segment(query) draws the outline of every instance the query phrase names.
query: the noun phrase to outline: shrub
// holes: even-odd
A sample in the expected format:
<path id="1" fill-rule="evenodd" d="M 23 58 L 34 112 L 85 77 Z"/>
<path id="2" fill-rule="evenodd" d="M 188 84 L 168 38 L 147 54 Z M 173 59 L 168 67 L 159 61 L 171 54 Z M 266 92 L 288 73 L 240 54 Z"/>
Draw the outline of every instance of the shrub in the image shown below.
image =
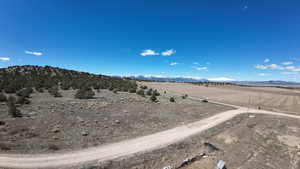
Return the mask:
<path id="1" fill-rule="evenodd" d="M 30 104 L 30 100 L 23 96 L 18 96 L 16 103 L 19 104 Z"/>
<path id="2" fill-rule="evenodd" d="M 160 93 L 156 90 L 154 90 L 153 93 L 155 96 L 160 96 Z"/>
<path id="3" fill-rule="evenodd" d="M 0 102 L 3 102 L 7 101 L 7 98 L 5 94 L 1 93 L 0 94 Z"/>
<path id="4" fill-rule="evenodd" d="M 6 86 L 4 89 L 5 92 L 11 94 L 12 93 L 16 93 L 16 89 L 14 87 L 10 86 Z"/>
<path id="5" fill-rule="evenodd" d="M 129 93 L 136 93 L 136 89 L 131 89 L 130 88 Z"/>
<path id="6" fill-rule="evenodd" d="M 140 86 L 140 88 L 144 90 L 148 88 L 147 86 Z"/>
<path id="7" fill-rule="evenodd" d="M 22 117 L 22 115 L 15 105 L 16 99 L 14 96 L 9 96 L 8 99 L 7 104 L 8 108 L 8 112 L 11 116 L 15 118 L 16 117 Z"/>
<path id="8" fill-rule="evenodd" d="M 25 88 L 20 90 L 16 93 L 17 95 L 18 96 L 26 98 L 29 98 L 31 93 L 33 92 L 33 89 L 31 88 Z"/>
<path id="9" fill-rule="evenodd" d="M 209 101 L 207 99 L 203 99 L 202 102 L 207 103 Z"/>
<path id="10" fill-rule="evenodd" d="M 175 101 L 174 97 L 170 97 L 169 101 L 170 99 L 170 102 L 175 102 Z"/>
<path id="11" fill-rule="evenodd" d="M 40 93 L 43 93 L 44 91 L 44 89 L 42 88 L 36 88 L 36 91 Z"/>
<path id="12" fill-rule="evenodd" d="M 117 94 L 120 90 L 116 89 L 112 91 L 114 92 L 113 93 Z"/>
<path id="13" fill-rule="evenodd" d="M 95 94 L 93 90 L 89 87 L 85 87 L 80 89 L 76 92 L 75 97 L 77 99 L 93 99 Z"/>
<path id="14" fill-rule="evenodd" d="M 186 94 L 182 96 L 182 99 L 185 99 L 189 96 Z"/>
<path id="15" fill-rule="evenodd" d="M 150 88 L 146 93 L 146 95 L 147 95 L 151 96 L 153 92 L 154 91 Z"/>
<path id="16" fill-rule="evenodd" d="M 62 90 L 69 90 L 71 86 L 71 84 L 64 82 L 66 83 L 62 83 L 60 87 L 61 87 Z"/>
<path id="17" fill-rule="evenodd" d="M 155 95 L 156 94 L 152 94 L 152 97 L 151 95 L 150 99 L 152 102 L 157 102 L 158 101 Z"/>
<path id="18" fill-rule="evenodd" d="M 145 93 L 143 89 L 141 89 L 137 91 L 137 94 L 143 97 L 145 97 Z"/>
<path id="19" fill-rule="evenodd" d="M 58 88 L 57 86 L 54 86 L 49 89 L 48 90 L 48 91 L 52 96 L 57 97 L 62 97 L 61 93 L 59 93 Z"/>

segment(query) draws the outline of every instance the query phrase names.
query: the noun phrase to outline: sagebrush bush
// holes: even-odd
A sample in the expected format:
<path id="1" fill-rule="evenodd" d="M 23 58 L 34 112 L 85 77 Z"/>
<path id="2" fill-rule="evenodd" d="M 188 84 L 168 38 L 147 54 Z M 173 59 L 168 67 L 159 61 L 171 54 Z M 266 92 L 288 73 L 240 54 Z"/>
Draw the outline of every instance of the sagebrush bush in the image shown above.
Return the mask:
<path id="1" fill-rule="evenodd" d="M 175 102 L 175 98 L 174 97 L 170 97 L 169 101 L 170 99 L 170 102 Z"/>
<path id="2" fill-rule="evenodd" d="M 157 102 L 158 101 L 156 96 L 154 95 L 156 94 L 152 94 L 152 97 L 151 95 L 150 100 L 153 102 Z"/>
<path id="3" fill-rule="evenodd" d="M 22 97 L 29 98 L 31 93 L 33 92 L 33 89 L 31 88 L 25 88 L 20 90 L 15 94 L 18 96 Z"/>
<path id="4" fill-rule="evenodd" d="M 4 102 L 8 100 L 7 99 L 6 95 L 1 92 L 0 95 L 0 102 Z"/>
<path id="5" fill-rule="evenodd" d="M 153 92 L 154 95 L 156 96 L 160 96 L 160 93 L 155 89 Z"/>
<path id="6" fill-rule="evenodd" d="M 150 88 L 146 93 L 146 95 L 151 96 L 153 92 L 152 88 Z"/>
<path id="7" fill-rule="evenodd" d="M 131 89 L 130 88 L 129 93 L 136 93 L 136 89 Z"/>
<path id="8" fill-rule="evenodd" d="M 95 94 L 93 90 L 89 87 L 84 87 L 80 89 L 76 92 L 75 97 L 77 99 L 93 99 Z"/>
<path id="9" fill-rule="evenodd" d="M 186 94 L 182 96 L 182 99 L 185 99 L 189 96 Z"/>
<path id="10" fill-rule="evenodd" d="M 141 89 L 145 90 L 149 87 L 145 86 L 142 86 L 144 85 L 140 86 Z"/>
<path id="11" fill-rule="evenodd" d="M 54 86 L 49 89 L 48 90 L 48 91 L 52 96 L 57 97 L 62 97 L 61 93 L 59 93 L 59 91 L 58 86 Z"/>
<path id="12" fill-rule="evenodd" d="M 42 93 L 44 93 L 44 89 L 42 88 L 35 88 L 37 92 Z"/>
<path id="13" fill-rule="evenodd" d="M 18 110 L 15 104 L 16 100 L 17 99 L 13 96 L 9 96 L 7 101 L 8 113 L 10 115 L 15 118 L 18 117 L 22 117 L 22 113 L 21 115 L 20 110 Z"/>
<path id="14" fill-rule="evenodd" d="M 23 96 L 18 96 L 17 99 L 16 103 L 19 104 L 23 105 L 24 104 L 30 104 L 30 100 L 27 98 Z"/>
<path id="15" fill-rule="evenodd" d="M 137 94 L 141 96 L 145 97 L 145 93 L 143 89 L 141 89 L 137 91 Z"/>

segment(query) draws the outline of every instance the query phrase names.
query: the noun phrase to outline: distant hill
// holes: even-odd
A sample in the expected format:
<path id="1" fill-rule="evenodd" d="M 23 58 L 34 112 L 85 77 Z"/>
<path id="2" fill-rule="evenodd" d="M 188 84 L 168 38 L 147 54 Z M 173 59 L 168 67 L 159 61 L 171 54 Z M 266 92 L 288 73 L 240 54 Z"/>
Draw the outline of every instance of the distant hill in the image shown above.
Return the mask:
<path id="1" fill-rule="evenodd" d="M 141 76 L 131 76 L 127 78 L 129 78 L 139 80 L 155 81 L 168 82 L 208 82 L 208 80 L 206 79 L 201 79 L 189 77 L 170 77 L 154 76 L 145 76 L 139 75 Z"/>
<path id="2" fill-rule="evenodd" d="M 125 90 L 136 89 L 137 85 L 136 85 L 135 81 L 124 78 L 107 76 L 103 75 L 99 75 L 83 72 L 71 70 L 48 66 L 39 66 L 26 65 L 22 66 L 13 66 L 5 68 L 0 68 L 0 90 L 4 90 L 8 93 L 13 93 L 25 87 L 30 87 L 38 89 L 41 88 L 48 89 L 55 86 L 59 86 L 63 89 L 67 89 L 71 88 L 76 89 L 83 87 L 92 87 L 96 89 L 101 89 L 112 88 L 127 91 Z"/>
<path id="3" fill-rule="evenodd" d="M 233 82 L 237 84 L 248 85 L 265 86 L 281 86 L 296 87 L 300 87 L 300 83 L 298 82 L 283 81 L 279 80 L 272 80 L 268 81 L 239 81 Z"/>

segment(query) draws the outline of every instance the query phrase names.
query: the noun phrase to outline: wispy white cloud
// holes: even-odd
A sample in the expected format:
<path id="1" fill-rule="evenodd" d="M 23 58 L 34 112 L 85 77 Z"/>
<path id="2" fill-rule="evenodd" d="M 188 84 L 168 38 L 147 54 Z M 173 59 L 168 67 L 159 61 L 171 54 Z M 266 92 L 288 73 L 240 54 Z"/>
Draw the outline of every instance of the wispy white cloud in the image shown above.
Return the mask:
<path id="1" fill-rule="evenodd" d="M 261 69 L 264 70 L 269 68 L 267 66 L 258 64 L 258 65 L 255 66 L 256 69 Z"/>
<path id="2" fill-rule="evenodd" d="M 288 62 L 283 62 L 280 64 L 287 66 L 288 65 L 292 65 L 294 63 L 291 61 L 286 61 Z"/>
<path id="3" fill-rule="evenodd" d="M 41 52 L 37 52 L 29 51 L 25 51 L 26 54 L 35 55 L 36 56 L 40 56 L 44 54 Z"/>
<path id="4" fill-rule="evenodd" d="M 220 77 L 218 78 L 208 78 L 209 81 L 233 81 L 236 79 L 233 79 L 225 77 Z"/>
<path id="5" fill-rule="evenodd" d="M 193 62 L 194 65 L 198 65 L 200 63 L 197 62 Z"/>
<path id="6" fill-rule="evenodd" d="M 207 71 L 209 69 L 206 67 L 195 67 L 193 68 L 200 71 L 204 70 Z"/>
<path id="7" fill-rule="evenodd" d="M 142 56 L 148 56 L 155 55 L 159 55 L 159 53 L 155 52 L 156 51 L 149 49 L 145 49 L 147 50 L 143 50 L 140 54 Z"/>
<path id="8" fill-rule="evenodd" d="M 299 72 L 300 70 L 300 66 L 286 66 L 285 69 L 288 70 L 296 72 Z"/>
<path id="9" fill-rule="evenodd" d="M 264 63 L 267 63 L 271 61 L 269 58 L 266 58 L 264 61 Z"/>
<path id="10" fill-rule="evenodd" d="M 10 61 L 10 58 L 8 57 L 0 57 L 0 61 L 6 62 L 4 61 Z"/>
<path id="11" fill-rule="evenodd" d="M 270 76 L 272 74 L 264 73 L 260 73 L 257 75 L 262 76 Z"/>
<path id="12" fill-rule="evenodd" d="M 255 66 L 256 69 L 260 69 L 264 70 L 268 69 L 277 70 L 284 70 L 285 68 L 276 64 L 262 65 L 259 64 Z"/>
<path id="13" fill-rule="evenodd" d="M 172 49 L 168 50 L 167 50 L 161 53 L 162 56 L 170 56 L 176 53 L 176 51 Z"/>
<path id="14" fill-rule="evenodd" d="M 176 62 L 172 62 L 168 65 L 173 66 L 178 65 L 178 63 Z"/>
<path id="15" fill-rule="evenodd" d="M 298 75 L 300 73 L 298 72 L 282 72 L 279 74 L 288 75 Z"/>

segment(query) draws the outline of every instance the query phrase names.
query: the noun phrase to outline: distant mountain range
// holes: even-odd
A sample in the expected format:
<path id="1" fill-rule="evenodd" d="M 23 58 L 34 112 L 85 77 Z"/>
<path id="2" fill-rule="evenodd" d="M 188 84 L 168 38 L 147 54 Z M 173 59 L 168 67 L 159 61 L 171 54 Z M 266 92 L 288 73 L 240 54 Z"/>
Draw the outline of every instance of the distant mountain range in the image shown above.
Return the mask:
<path id="1" fill-rule="evenodd" d="M 139 76 L 131 76 L 128 78 L 139 80 L 159 81 L 172 82 L 209 82 L 210 80 L 201 78 L 185 77 L 173 77 L 155 76 L 145 76 L 141 75 Z M 276 80 L 272 80 L 268 81 L 225 81 L 227 82 L 236 83 L 234 84 L 248 85 L 267 86 L 300 86 L 300 84 L 299 82 L 295 82 Z"/>
<path id="2" fill-rule="evenodd" d="M 208 80 L 206 79 L 202 79 L 190 77 L 171 77 L 155 76 L 145 76 L 142 75 L 138 76 L 131 76 L 128 78 L 139 80 L 157 81 L 174 82 L 208 82 Z"/>

